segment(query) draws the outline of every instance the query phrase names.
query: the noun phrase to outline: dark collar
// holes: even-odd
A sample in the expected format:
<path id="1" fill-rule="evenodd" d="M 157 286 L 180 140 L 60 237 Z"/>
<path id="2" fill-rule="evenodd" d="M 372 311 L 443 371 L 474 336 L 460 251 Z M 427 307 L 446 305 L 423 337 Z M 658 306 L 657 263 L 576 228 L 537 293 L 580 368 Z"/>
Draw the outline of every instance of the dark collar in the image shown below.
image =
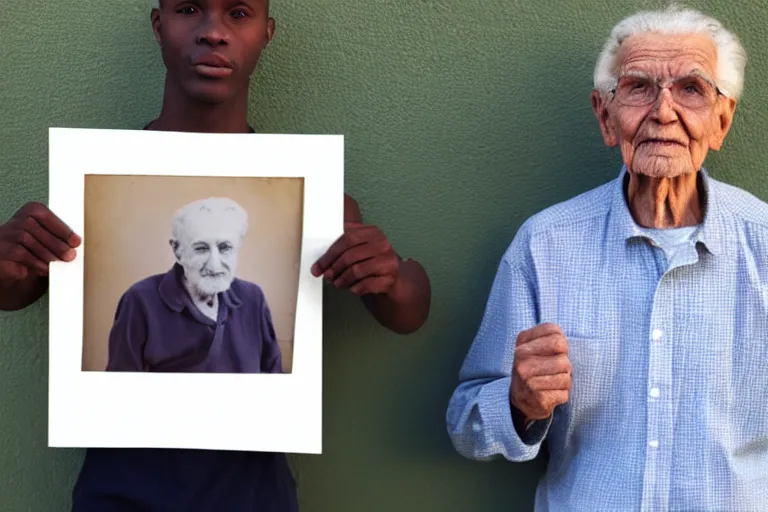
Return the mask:
<path id="1" fill-rule="evenodd" d="M 183 283 L 184 269 L 176 262 L 171 269 L 163 276 L 158 287 L 159 293 L 162 299 L 169 308 L 177 312 L 181 312 L 186 307 L 192 307 L 193 303 Z M 242 301 L 236 293 L 233 288 L 238 279 L 235 279 L 230 287 L 227 291 L 218 294 L 219 299 L 230 309 L 238 308 L 242 305 Z"/>
<path id="2" fill-rule="evenodd" d="M 141 129 L 143 130 L 147 130 L 151 125 L 154 121 L 150 121 Z M 255 133 L 255 131 L 253 127 L 249 125 L 248 127 L 249 131 L 249 133 Z"/>

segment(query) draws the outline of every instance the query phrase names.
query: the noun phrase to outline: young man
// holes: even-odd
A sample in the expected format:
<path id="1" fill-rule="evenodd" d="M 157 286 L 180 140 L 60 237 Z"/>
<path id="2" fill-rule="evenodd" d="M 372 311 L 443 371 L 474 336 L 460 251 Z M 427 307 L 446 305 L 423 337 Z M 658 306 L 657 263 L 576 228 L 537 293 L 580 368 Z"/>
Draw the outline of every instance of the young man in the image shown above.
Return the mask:
<path id="1" fill-rule="evenodd" d="M 167 71 L 161 114 L 144 128 L 151 130 L 224 133 L 253 133 L 247 119 L 249 81 L 262 51 L 274 36 L 275 22 L 269 15 L 268 0 L 163 0 L 151 11 L 151 21 Z M 73 512 L 175 512 L 293 512 L 298 508 L 294 481 L 284 454 L 166 449 L 89 449 L 73 493 Z M 401 259 L 379 228 L 364 223 L 356 201 L 345 195 L 344 233 L 312 268 L 312 274 L 360 296 L 370 313 L 385 327 L 402 335 L 416 331 L 427 319 L 431 298 L 430 282 L 423 268 L 415 261 Z M 70 261 L 81 239 L 41 204 L 30 204 L 23 207 L 8 223 L 0 227 L 0 308 L 21 309 L 37 301 L 47 289 L 47 263 L 54 260 Z"/>

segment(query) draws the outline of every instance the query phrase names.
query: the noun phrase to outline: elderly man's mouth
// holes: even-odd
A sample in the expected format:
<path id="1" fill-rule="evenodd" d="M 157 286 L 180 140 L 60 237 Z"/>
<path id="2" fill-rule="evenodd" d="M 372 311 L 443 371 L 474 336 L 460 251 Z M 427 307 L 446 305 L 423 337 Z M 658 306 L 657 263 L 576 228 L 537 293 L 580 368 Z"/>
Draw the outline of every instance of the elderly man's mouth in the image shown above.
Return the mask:
<path id="1" fill-rule="evenodd" d="M 685 144 L 677 140 L 669 139 L 647 139 L 643 141 L 642 140 L 641 145 L 646 144 L 650 144 L 655 146 L 670 147 L 674 147 L 678 146 L 685 147 Z"/>

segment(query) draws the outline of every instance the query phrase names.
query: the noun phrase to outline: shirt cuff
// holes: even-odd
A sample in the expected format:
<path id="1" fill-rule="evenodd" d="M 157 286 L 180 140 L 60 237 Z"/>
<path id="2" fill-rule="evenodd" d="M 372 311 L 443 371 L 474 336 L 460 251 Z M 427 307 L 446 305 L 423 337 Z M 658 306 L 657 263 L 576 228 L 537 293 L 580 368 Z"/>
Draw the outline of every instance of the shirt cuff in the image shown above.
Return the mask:
<path id="1" fill-rule="evenodd" d="M 545 439 L 553 418 L 534 422 L 527 431 L 520 435 L 514 425 L 510 400 L 511 376 L 486 384 L 480 394 L 481 416 L 484 420 L 480 426 L 481 452 L 486 456 L 492 456 L 496 454 L 502 454 L 508 459 L 516 461 L 533 460 L 538 454 L 541 442 Z"/>
<path id="2" fill-rule="evenodd" d="M 513 421 L 513 427 L 518 436 L 523 443 L 530 446 L 540 444 L 546 436 L 553 419 L 553 414 L 546 419 L 542 420 L 527 420 L 520 430 L 515 426 L 524 420 L 522 412 L 510 405 L 511 414 Z"/>

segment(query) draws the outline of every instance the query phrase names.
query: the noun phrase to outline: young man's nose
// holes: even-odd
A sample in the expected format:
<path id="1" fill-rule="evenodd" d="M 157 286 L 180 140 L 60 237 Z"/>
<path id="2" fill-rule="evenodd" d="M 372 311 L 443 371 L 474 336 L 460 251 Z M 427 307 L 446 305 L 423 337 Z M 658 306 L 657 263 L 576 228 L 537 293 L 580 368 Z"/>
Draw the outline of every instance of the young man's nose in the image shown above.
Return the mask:
<path id="1" fill-rule="evenodd" d="M 231 36 L 229 31 L 224 21 L 221 16 L 215 13 L 209 13 L 204 16 L 197 33 L 197 44 L 207 44 L 214 47 L 229 44 Z"/>

